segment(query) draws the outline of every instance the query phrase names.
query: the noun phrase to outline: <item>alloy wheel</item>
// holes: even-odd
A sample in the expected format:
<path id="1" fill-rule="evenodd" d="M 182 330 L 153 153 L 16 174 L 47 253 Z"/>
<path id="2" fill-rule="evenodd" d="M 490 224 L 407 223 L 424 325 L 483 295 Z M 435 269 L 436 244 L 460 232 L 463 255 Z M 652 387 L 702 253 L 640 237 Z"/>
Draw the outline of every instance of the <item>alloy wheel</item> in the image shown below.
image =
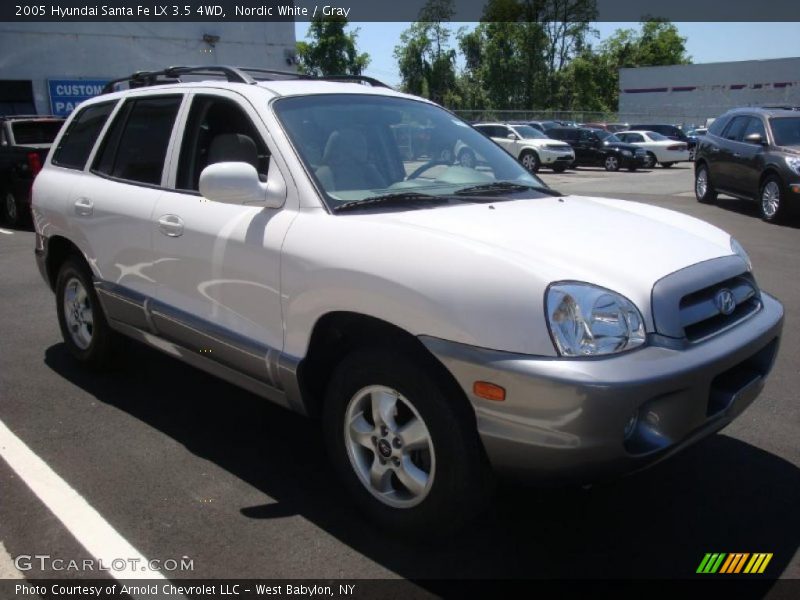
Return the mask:
<path id="1" fill-rule="evenodd" d="M 776 215 L 780 208 L 780 188 L 777 182 L 773 180 L 769 180 L 763 187 L 761 201 L 762 207 L 762 211 L 765 217 L 772 218 Z"/>
<path id="2" fill-rule="evenodd" d="M 94 326 L 94 321 L 91 303 L 88 293 L 81 281 L 77 277 L 73 277 L 68 280 L 64 289 L 64 296 L 63 300 L 64 316 L 71 339 L 79 349 L 85 350 L 91 345 Z"/>

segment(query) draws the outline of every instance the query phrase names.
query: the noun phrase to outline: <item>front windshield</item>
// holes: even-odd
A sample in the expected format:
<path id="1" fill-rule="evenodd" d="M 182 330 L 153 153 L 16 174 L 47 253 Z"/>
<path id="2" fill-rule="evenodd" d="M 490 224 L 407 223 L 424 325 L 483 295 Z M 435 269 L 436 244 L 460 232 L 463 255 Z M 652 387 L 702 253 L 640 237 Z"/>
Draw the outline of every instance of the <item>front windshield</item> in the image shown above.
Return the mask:
<path id="1" fill-rule="evenodd" d="M 771 118 L 770 121 L 773 135 L 776 145 L 781 146 L 796 146 L 800 145 L 800 117 L 786 117 L 784 118 Z"/>
<path id="2" fill-rule="evenodd" d="M 526 125 L 515 125 L 514 127 L 515 131 L 519 134 L 521 138 L 526 139 L 547 139 L 547 136 L 542 132 L 530 126 Z"/>
<path id="3" fill-rule="evenodd" d="M 544 183 L 526 170 L 506 151 L 463 121 L 439 107 L 422 101 L 368 94 L 325 94 L 281 98 L 274 103 L 274 109 L 299 155 L 324 192 L 327 205 L 334 210 L 345 203 L 401 194 L 413 194 L 444 198 L 472 187 L 505 182 L 547 189 Z"/>
<path id="4" fill-rule="evenodd" d="M 597 133 L 600 138 L 603 142 L 610 143 L 621 143 L 621 140 L 615 135 L 609 132 L 602 130 L 598 130 Z"/>

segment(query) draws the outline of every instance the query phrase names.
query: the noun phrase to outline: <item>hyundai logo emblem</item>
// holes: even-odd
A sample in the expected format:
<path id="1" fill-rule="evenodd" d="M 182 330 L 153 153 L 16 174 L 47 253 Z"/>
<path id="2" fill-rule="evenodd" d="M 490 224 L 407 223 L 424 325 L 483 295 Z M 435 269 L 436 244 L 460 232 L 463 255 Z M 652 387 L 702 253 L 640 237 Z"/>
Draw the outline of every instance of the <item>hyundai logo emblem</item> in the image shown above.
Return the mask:
<path id="1" fill-rule="evenodd" d="M 736 300 L 731 290 L 724 288 L 716 292 L 714 300 L 715 304 L 721 314 L 726 315 L 730 315 L 736 309 Z"/>

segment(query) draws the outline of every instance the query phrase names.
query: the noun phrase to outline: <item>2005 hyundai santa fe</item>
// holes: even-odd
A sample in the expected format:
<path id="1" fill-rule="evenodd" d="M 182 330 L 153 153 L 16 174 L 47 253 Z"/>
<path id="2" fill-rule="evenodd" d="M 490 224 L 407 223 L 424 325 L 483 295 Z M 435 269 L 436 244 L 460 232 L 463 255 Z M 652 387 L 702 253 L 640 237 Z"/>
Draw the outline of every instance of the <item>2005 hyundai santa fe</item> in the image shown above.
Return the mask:
<path id="1" fill-rule="evenodd" d="M 365 77 L 350 81 L 310 80 L 273 72 L 220 68 L 176 68 L 134 77 L 124 88 L 84 102 L 65 125 L 35 183 L 33 203 L 40 271 L 56 294 L 58 318 L 67 347 L 80 363 L 102 364 L 122 333 L 300 413 L 322 416 L 330 459 L 362 511 L 386 526 L 424 534 L 461 525 L 486 503 L 494 470 L 538 481 L 588 482 L 645 467 L 724 427 L 755 400 L 774 361 L 783 322 L 782 304 L 759 289 L 745 250 L 727 233 L 694 218 L 652 206 L 618 200 L 562 195 L 547 187 L 498 146 L 451 113 L 430 102 L 383 87 Z M 411 124 L 428 128 L 442 145 L 472 148 L 481 161 L 464 167 L 440 151 L 404 162 L 396 131 Z"/>

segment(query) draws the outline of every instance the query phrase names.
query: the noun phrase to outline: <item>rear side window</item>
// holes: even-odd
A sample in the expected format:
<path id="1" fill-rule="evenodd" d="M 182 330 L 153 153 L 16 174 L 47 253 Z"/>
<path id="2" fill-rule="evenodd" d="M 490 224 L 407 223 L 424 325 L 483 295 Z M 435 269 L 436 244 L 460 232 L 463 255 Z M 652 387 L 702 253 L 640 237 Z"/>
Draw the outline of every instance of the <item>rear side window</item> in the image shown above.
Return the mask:
<path id="1" fill-rule="evenodd" d="M 84 168 L 89 155 L 94 146 L 101 131 L 117 102 L 108 102 L 99 104 L 94 104 L 81 110 L 72 121 L 69 127 L 61 139 L 53 155 L 52 163 L 58 166 L 80 170 Z"/>
<path id="2" fill-rule="evenodd" d="M 167 150 L 178 111 L 182 100 L 182 96 L 160 96 L 142 98 L 129 101 L 118 113 L 107 134 L 94 167 L 97 172 L 117 178 L 152 185 L 160 185 Z"/>

